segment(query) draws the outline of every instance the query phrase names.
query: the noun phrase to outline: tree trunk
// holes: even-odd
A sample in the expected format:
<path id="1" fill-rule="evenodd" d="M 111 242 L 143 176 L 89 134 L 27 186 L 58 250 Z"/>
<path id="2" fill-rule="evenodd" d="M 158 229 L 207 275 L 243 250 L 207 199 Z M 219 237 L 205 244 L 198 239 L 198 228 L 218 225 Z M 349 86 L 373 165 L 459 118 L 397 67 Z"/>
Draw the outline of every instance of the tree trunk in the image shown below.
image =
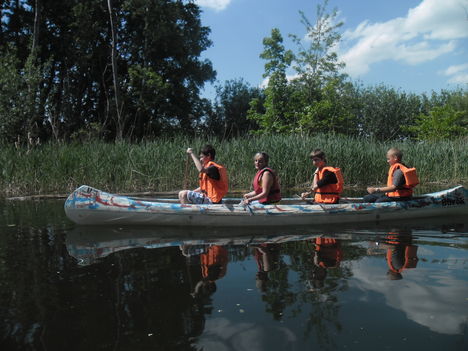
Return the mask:
<path id="1" fill-rule="evenodd" d="M 114 19 L 113 21 L 112 0 L 107 0 L 110 19 L 111 32 L 112 36 L 111 55 L 111 61 L 113 78 L 114 90 L 114 95 L 116 111 L 116 140 L 123 140 L 123 124 L 122 117 L 119 104 L 119 90 L 117 69 L 116 54 L 116 33 Z"/>

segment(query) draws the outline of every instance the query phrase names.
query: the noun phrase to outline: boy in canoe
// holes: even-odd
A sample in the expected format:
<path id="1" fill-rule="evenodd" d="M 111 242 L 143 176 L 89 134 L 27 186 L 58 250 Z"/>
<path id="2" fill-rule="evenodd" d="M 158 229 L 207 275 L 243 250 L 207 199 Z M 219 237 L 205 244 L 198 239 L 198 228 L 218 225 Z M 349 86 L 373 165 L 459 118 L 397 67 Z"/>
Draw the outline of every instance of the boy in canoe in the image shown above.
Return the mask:
<path id="1" fill-rule="evenodd" d="M 334 204 L 339 203 L 340 196 L 343 189 L 344 182 L 340 168 L 331 167 L 326 165 L 326 157 L 324 151 L 317 149 L 310 154 L 313 164 L 316 168 L 313 178 L 311 188 L 312 192 L 305 192 L 301 194 L 301 198 L 304 200 L 314 192 L 314 203 Z"/>
<path id="2" fill-rule="evenodd" d="M 403 153 L 397 148 L 390 148 L 386 153 L 387 162 L 390 166 L 387 178 L 387 185 L 383 187 L 368 187 L 367 190 L 369 194 L 363 197 L 364 202 L 380 202 L 403 201 L 411 199 L 414 187 L 419 183 L 415 168 L 409 168 L 405 165 L 402 162 Z"/>
<path id="3" fill-rule="evenodd" d="M 192 148 L 188 148 L 187 152 L 191 157 L 199 173 L 199 187 L 193 191 L 189 190 L 183 190 L 179 192 L 178 196 L 181 204 L 218 204 L 222 202 L 222 198 L 227 194 L 228 188 L 228 179 L 226 169 L 221 165 L 214 162 L 215 156 L 215 149 L 210 145 L 205 145 L 200 152 L 199 158 L 195 155 Z"/>

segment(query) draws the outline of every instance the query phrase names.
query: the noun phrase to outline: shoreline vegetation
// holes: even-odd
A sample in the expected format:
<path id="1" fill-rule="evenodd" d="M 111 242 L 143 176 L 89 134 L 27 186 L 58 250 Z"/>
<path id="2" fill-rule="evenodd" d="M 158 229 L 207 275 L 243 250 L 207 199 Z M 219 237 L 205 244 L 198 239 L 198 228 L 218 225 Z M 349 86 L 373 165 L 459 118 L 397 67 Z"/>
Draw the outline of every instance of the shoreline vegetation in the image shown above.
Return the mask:
<path id="1" fill-rule="evenodd" d="M 155 193 L 174 192 L 183 188 L 184 182 L 191 188 L 197 187 L 197 171 L 185 152 L 188 146 L 197 150 L 206 143 L 211 143 L 217 150 L 216 160 L 228 169 L 231 194 L 248 189 L 255 172 L 252 161 L 254 154 L 260 150 L 270 154 L 270 166 L 278 171 L 283 189 L 303 189 L 309 186 L 313 169 L 308 155 L 315 148 L 324 149 L 328 159 L 328 164 L 341 168 L 345 178 L 344 196 L 349 196 L 353 188 L 384 183 L 388 168 L 385 158 L 385 152 L 390 147 L 399 147 L 404 153 L 403 162 L 417 169 L 421 184 L 415 193 L 421 193 L 425 186 L 439 184 L 447 187 L 458 184 L 468 184 L 468 140 L 464 138 L 447 141 L 418 142 L 414 141 L 384 142 L 338 135 L 318 135 L 314 136 L 292 135 L 264 135 L 225 140 L 178 137 L 135 143 L 126 142 L 106 143 L 98 140 L 81 143 L 49 143 L 32 147 L 16 147 L 12 145 L 0 146 L 0 160 L 2 165 L 0 197 L 53 194 L 68 194 L 80 185 L 85 184 L 114 193 Z"/>

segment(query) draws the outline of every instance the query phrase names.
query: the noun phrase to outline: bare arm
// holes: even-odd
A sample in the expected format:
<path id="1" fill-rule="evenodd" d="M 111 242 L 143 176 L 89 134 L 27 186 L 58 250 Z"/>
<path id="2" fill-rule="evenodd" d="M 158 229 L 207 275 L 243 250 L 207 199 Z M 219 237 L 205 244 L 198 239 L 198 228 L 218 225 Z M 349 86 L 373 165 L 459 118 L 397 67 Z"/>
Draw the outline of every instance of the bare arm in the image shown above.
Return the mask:
<path id="1" fill-rule="evenodd" d="M 268 195 L 273 184 L 273 175 L 268 171 L 263 173 L 261 181 L 262 183 L 262 191 L 261 193 L 251 197 L 247 198 L 244 197 L 244 201 L 247 205 L 250 202 L 261 199 L 267 196 Z M 248 193 L 251 194 L 255 194 L 255 192 L 251 192 L 253 193 Z"/>
<path id="2" fill-rule="evenodd" d="M 318 187 L 317 188 L 318 174 L 318 168 L 314 173 L 314 175 L 311 187 L 311 191 L 309 192 L 305 192 L 301 194 L 301 198 L 304 200 L 305 199 L 313 193 Z"/>
<path id="3" fill-rule="evenodd" d="M 369 194 L 377 193 L 382 192 L 390 192 L 395 191 L 397 187 L 394 185 L 390 185 L 392 186 L 378 187 L 368 187 L 367 190 Z"/>
<path id="4" fill-rule="evenodd" d="M 190 155 L 198 171 L 201 172 L 203 169 L 203 167 L 200 161 L 194 153 L 192 148 L 188 148 L 186 152 Z"/>

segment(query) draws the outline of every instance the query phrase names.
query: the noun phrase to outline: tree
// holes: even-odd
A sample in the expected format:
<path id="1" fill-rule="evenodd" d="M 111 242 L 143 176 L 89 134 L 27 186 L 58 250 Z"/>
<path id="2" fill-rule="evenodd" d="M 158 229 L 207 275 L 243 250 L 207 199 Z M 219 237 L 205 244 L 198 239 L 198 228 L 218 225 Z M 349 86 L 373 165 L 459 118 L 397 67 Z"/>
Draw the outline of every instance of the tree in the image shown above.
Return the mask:
<path id="1" fill-rule="evenodd" d="M 453 107 L 446 105 L 440 107 L 436 107 L 427 114 L 421 114 L 416 117 L 415 125 L 407 127 L 408 130 L 415 133 L 418 140 L 435 140 L 448 139 L 460 136 L 464 136 L 468 135 L 468 128 L 466 124 L 464 126 L 462 123 L 464 115 L 462 111 L 455 111 Z"/>
<path id="2" fill-rule="evenodd" d="M 136 139 L 164 134 L 171 131 L 191 132 L 202 117 L 199 93 L 205 82 L 214 80 L 215 73 L 209 60 L 200 59 L 200 54 L 212 44 L 208 38 L 209 28 L 202 26 L 200 20 L 200 10 L 195 3 L 179 0 L 117 0 L 97 3 L 91 0 L 57 2 L 50 0 L 32 0 L 16 1 L 12 0 L 2 3 L 0 56 L 6 56 L 9 49 L 15 56 L 15 77 L 20 83 L 22 71 L 29 57 L 35 57 L 31 64 L 38 69 L 40 77 L 36 91 L 34 122 L 35 134 L 45 140 L 50 138 L 67 139 L 73 134 L 99 125 L 101 136 L 110 139 L 125 137 Z"/>
<path id="3" fill-rule="evenodd" d="M 297 81 L 301 83 L 305 90 L 307 101 L 314 101 L 316 98 L 316 93 L 330 81 L 332 80 L 336 82 L 343 79 L 347 76 L 339 72 L 344 67 L 344 63 L 340 62 L 336 52 L 334 51 L 341 39 L 341 35 L 339 31 L 344 22 L 336 22 L 337 14 L 337 9 L 333 9 L 331 13 L 327 13 L 328 0 L 324 0 L 323 4 L 317 5 L 316 15 L 316 19 L 315 23 L 311 23 L 304 12 L 300 11 L 301 23 L 305 26 L 306 32 L 306 39 L 304 40 L 296 35 L 292 34 L 290 36 L 296 44 L 298 48 L 298 52 L 295 56 L 295 64 L 293 67 L 297 73 Z"/>
<path id="4" fill-rule="evenodd" d="M 257 127 L 255 122 L 246 118 L 250 107 L 250 101 L 254 99 L 263 100 L 262 94 L 259 88 L 253 88 L 241 78 L 226 81 L 223 86 L 220 85 L 216 87 L 216 95 L 213 114 L 207 121 L 207 129 L 211 132 L 224 138 L 240 136 L 244 135 Z"/>
<path id="5" fill-rule="evenodd" d="M 260 128 L 259 132 L 263 133 L 291 131 L 293 113 L 290 109 L 288 105 L 290 94 L 286 72 L 293 59 L 293 53 L 289 50 L 285 50 L 282 37 L 279 29 L 275 28 L 271 30 L 271 36 L 263 39 L 264 50 L 259 57 L 267 61 L 265 64 L 265 71 L 263 77 L 268 79 L 267 87 L 264 92 L 265 96 L 264 108 L 265 112 L 261 113 L 260 101 L 258 98 L 252 100 L 248 118 L 257 122 Z"/>
<path id="6" fill-rule="evenodd" d="M 357 87 L 358 91 L 357 96 L 358 101 L 357 114 L 357 127 L 361 136 L 374 138 L 382 141 L 403 139 L 409 137 L 408 132 L 403 126 L 407 126 L 413 124 L 414 119 L 421 111 L 422 104 L 420 99 L 417 95 L 408 93 L 389 87 L 382 85 L 363 88 Z"/>

